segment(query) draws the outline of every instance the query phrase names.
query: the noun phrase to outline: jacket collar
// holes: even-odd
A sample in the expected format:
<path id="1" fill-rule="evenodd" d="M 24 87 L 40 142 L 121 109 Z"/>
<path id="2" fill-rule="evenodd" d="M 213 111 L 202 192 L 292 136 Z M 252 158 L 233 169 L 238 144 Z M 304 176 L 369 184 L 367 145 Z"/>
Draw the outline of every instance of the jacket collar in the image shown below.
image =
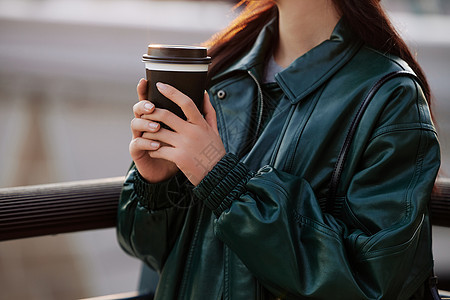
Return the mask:
<path id="1" fill-rule="evenodd" d="M 362 42 L 357 38 L 355 38 L 351 30 L 346 26 L 345 22 L 341 19 L 336 26 L 329 39 L 312 49 L 302 56 L 298 58 L 289 66 L 274 77 L 283 91 L 293 104 L 297 103 L 312 92 L 326 81 L 351 59 L 356 52 L 360 49 Z M 275 18 L 268 23 L 260 33 L 254 45 L 249 52 L 228 68 L 214 77 L 214 81 L 234 71 L 246 71 L 250 70 L 257 73 L 255 75 L 259 78 L 266 62 L 266 56 L 270 53 L 275 40 L 278 20 Z"/>
<path id="2" fill-rule="evenodd" d="M 220 79 L 229 74 L 236 71 L 243 71 L 247 72 L 249 70 L 256 71 L 261 71 L 264 67 L 267 56 L 272 53 L 272 48 L 276 40 L 277 32 L 276 33 L 278 19 L 274 18 L 265 25 L 258 36 L 254 44 L 251 49 L 247 53 L 226 69 L 215 76 L 211 79 L 215 82 Z M 261 74 L 258 74 L 261 72 L 256 72 L 255 76 L 259 79 Z"/>

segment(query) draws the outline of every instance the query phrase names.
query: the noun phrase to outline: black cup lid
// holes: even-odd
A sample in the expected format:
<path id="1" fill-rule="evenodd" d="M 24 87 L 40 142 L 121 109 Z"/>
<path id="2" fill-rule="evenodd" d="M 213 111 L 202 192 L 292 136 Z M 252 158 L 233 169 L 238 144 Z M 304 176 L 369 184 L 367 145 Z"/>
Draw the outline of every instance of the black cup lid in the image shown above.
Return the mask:
<path id="1" fill-rule="evenodd" d="M 201 64 L 208 64 L 211 62 L 211 58 L 207 56 L 207 48 L 203 47 L 192 46 L 178 45 L 156 45 L 152 44 L 148 46 L 148 53 L 143 55 L 143 61 L 146 62 L 182 63 Z"/>

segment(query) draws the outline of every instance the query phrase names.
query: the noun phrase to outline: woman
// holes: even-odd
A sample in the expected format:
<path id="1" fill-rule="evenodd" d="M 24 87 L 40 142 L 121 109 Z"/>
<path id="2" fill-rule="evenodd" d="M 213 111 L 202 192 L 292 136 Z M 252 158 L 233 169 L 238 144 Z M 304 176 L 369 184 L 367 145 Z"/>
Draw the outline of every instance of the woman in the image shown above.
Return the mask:
<path id="1" fill-rule="evenodd" d="M 275 1 L 249 1 L 240 17 L 226 30 L 212 39 L 210 53 L 213 59 L 203 118 L 191 100 L 170 86 L 158 84 L 160 91 L 181 107 L 187 117 L 187 122 L 166 111 L 156 108 L 145 97 L 145 81 L 141 80 L 138 86 L 139 102 L 134 106 L 133 135 L 130 150 L 134 163 L 125 181 L 119 207 L 118 238 L 123 248 L 159 272 L 160 278 L 155 299 L 423 299 L 428 297 L 427 281 L 432 271 L 430 224 L 427 205 L 440 163 L 438 142 L 428 108 L 429 89 L 422 71 L 388 21 L 377 0 L 281 0 Z M 334 210 L 324 205 L 336 160 L 357 109 L 370 88 L 384 75 L 398 70 L 413 70 L 423 82 L 423 88 L 413 79 L 405 77 L 391 79 L 377 92 L 359 124 L 343 170 Z M 169 125 L 174 131 L 161 128 L 160 122 Z"/>

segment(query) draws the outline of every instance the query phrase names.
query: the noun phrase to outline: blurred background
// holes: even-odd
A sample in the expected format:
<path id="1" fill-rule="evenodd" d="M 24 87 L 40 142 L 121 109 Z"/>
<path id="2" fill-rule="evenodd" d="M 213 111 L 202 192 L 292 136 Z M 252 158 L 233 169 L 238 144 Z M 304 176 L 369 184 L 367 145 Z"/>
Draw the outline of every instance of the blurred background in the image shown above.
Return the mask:
<path id="1" fill-rule="evenodd" d="M 135 87 L 139 79 L 144 76 L 144 67 L 140 60 L 148 43 L 199 44 L 217 31 L 225 27 L 235 14 L 232 10 L 233 2 L 217 1 L 87 0 L 0 0 L 0 187 L 6 187 L 120 176 L 124 175 L 130 163 L 128 148 L 130 137 L 129 124 L 132 118 L 132 106 L 136 101 Z M 122 252 L 117 243 L 114 229 L 94 231 L 4 242 L 0 242 L 0 299 L 75 299 L 136 290 L 139 281 L 140 263 Z M 450 177 L 450 34 L 450 0 L 385 0 L 384 3 L 397 27 L 416 53 L 429 78 L 435 97 L 434 109 L 442 143 L 443 161 L 442 175 Z M 450 258 L 447 252 L 450 248 L 449 229 L 434 227 L 434 247 L 438 274 L 440 265 L 450 266 Z"/>

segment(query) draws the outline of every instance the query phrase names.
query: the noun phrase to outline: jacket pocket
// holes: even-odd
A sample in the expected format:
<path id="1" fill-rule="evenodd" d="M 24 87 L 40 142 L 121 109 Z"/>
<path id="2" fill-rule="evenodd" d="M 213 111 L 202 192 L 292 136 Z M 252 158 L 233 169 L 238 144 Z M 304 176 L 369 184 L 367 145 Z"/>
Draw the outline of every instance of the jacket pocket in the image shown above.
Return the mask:
<path id="1" fill-rule="evenodd" d="M 424 220 L 424 215 L 422 215 L 419 223 L 415 226 L 413 231 L 408 234 L 408 232 L 402 232 L 402 230 L 397 227 L 395 228 L 390 228 L 379 232 L 371 237 L 361 246 L 361 250 L 359 251 L 358 260 L 362 261 L 372 259 L 374 259 L 378 257 L 394 255 L 407 251 L 409 247 L 418 242 L 420 235 L 421 230 L 423 226 Z M 385 244 L 386 240 L 390 240 L 394 239 L 399 240 L 403 239 L 404 236 L 410 236 L 410 238 L 404 241 L 392 246 L 379 248 L 378 245 L 381 244 Z"/>

